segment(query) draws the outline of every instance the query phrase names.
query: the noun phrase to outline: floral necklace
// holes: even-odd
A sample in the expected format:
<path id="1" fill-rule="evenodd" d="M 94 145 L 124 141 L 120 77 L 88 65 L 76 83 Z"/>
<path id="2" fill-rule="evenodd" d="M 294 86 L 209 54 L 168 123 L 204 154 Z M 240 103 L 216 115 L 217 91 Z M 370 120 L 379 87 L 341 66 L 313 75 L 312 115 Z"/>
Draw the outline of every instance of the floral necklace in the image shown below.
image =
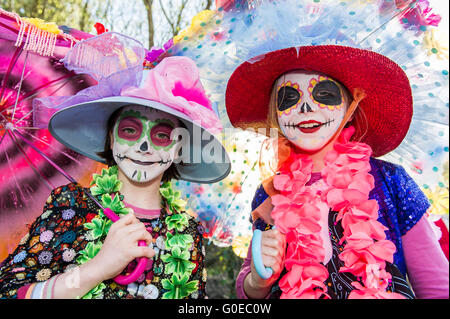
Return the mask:
<path id="1" fill-rule="evenodd" d="M 372 298 L 391 299 L 404 298 L 401 294 L 385 291 L 392 277 L 385 269 L 386 261 L 392 263 L 396 247 L 391 241 L 386 240 L 385 228 L 378 220 L 378 202 L 368 199 L 370 191 L 374 188 L 374 179 L 370 173 L 370 165 L 369 161 L 372 151 L 368 144 L 349 141 L 355 130 L 352 126 L 342 132 L 333 149 L 327 153 L 324 159 L 325 166 L 321 172 L 322 177 L 327 186 L 326 190 L 321 193 L 306 185 L 311 176 L 313 164 L 311 159 L 305 155 L 292 152 L 273 179 L 273 186 L 279 193 L 272 196 L 273 211 L 271 215 L 278 229 L 286 235 L 287 245 L 285 267 L 287 272 L 278 282 L 282 293 L 281 298 L 291 299 L 298 298 L 330 298 L 324 283 L 329 275 L 323 263 L 325 252 L 320 234 L 321 226 L 319 222 L 322 214 L 328 214 L 330 209 L 338 212 L 337 221 L 341 221 L 344 232 L 340 243 L 346 242 L 343 250 L 338 256 L 344 263 L 339 272 L 349 272 L 361 280 L 362 284 L 357 281 L 351 282 L 355 289 L 350 293 L 349 298 Z"/>
<path id="2" fill-rule="evenodd" d="M 165 299 L 177 299 L 186 297 L 198 289 L 198 280 L 188 281 L 196 265 L 191 261 L 189 249 L 193 243 L 193 236 L 181 233 L 188 227 L 190 217 L 182 211 L 185 203 L 180 197 L 180 192 L 173 190 L 170 182 L 166 182 L 160 188 L 160 193 L 163 199 L 162 204 L 163 208 L 160 217 L 160 224 L 165 224 L 167 228 L 164 245 L 167 253 L 160 257 L 165 264 L 163 272 L 167 275 L 171 275 L 170 279 L 162 279 L 161 284 L 165 292 L 161 298 Z M 132 210 L 123 204 L 123 195 L 119 194 L 122 184 L 118 177 L 118 169 L 116 165 L 107 169 L 102 169 L 101 174 L 93 174 L 90 191 L 93 195 L 98 197 L 104 207 L 113 210 L 117 215 L 122 216 L 127 214 Z M 79 255 L 76 259 L 78 266 L 95 257 L 100 250 L 113 222 L 106 217 L 100 209 L 98 215 L 89 222 L 84 224 L 84 228 L 88 229 L 92 240 L 86 246 L 83 250 L 79 251 Z M 102 282 L 81 298 L 88 299 L 100 297 L 106 285 Z"/>

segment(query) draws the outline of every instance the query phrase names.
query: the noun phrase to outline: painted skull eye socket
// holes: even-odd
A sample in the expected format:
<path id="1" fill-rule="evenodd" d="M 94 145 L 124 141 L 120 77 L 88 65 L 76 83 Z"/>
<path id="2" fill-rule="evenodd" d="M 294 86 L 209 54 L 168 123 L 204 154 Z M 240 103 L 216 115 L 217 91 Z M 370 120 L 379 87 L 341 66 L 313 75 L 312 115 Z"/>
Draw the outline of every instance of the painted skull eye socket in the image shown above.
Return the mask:
<path id="1" fill-rule="evenodd" d="M 320 82 L 315 85 L 312 91 L 312 95 L 314 100 L 322 104 L 329 105 L 340 105 L 342 102 L 342 97 L 341 90 L 335 82 L 329 80 L 325 80 Z"/>
<path id="2" fill-rule="evenodd" d="M 136 141 L 140 138 L 142 134 L 143 128 L 142 122 L 137 118 L 135 117 L 124 117 L 124 118 L 120 120 L 117 133 L 119 138 L 124 139 L 128 141 Z"/>
<path id="3" fill-rule="evenodd" d="M 171 134 L 174 128 L 170 125 L 168 124 L 162 123 L 156 125 L 151 129 L 150 133 L 150 137 L 153 144 L 157 146 L 165 146 L 163 147 L 170 145 L 172 142 L 171 138 Z"/>
<path id="4" fill-rule="evenodd" d="M 301 96 L 299 91 L 296 89 L 290 86 L 283 86 L 278 90 L 277 95 L 277 107 L 279 111 L 283 111 L 295 105 L 299 100 Z"/>

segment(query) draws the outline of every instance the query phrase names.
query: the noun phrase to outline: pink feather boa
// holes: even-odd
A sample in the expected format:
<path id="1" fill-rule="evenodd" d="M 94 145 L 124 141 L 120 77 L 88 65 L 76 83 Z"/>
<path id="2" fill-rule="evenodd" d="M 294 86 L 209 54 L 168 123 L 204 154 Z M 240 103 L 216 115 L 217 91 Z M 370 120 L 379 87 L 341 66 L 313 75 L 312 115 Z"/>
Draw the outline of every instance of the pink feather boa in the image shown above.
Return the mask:
<path id="1" fill-rule="evenodd" d="M 369 145 L 350 141 L 355 129 L 351 127 L 344 130 L 331 151 L 324 158 L 325 168 L 320 172 L 328 188 L 320 194 L 305 184 L 310 180 L 313 165 L 312 160 L 305 155 L 292 152 L 290 157 L 280 167 L 279 174 L 273 177 L 273 186 L 280 193 L 272 196 L 273 211 L 271 215 L 278 229 L 286 235 L 287 247 L 285 266 L 287 272 L 278 283 L 282 292 L 281 298 L 289 299 L 298 298 L 329 298 L 325 282 L 329 275 L 327 269 L 323 264 L 324 254 L 323 242 L 320 236 L 321 226 L 319 222 L 321 214 L 328 214 L 329 209 L 339 212 L 336 220 L 340 221 L 345 232 L 341 242 L 347 241 L 339 258 L 345 263 L 339 272 L 349 272 L 361 279 L 362 284 L 356 281 L 351 284 L 356 288 L 350 293 L 349 298 L 375 298 L 390 299 L 405 298 L 400 294 L 386 291 L 392 275 L 385 271 L 386 261 L 392 263 L 396 247 L 391 241 L 386 240 L 385 228 L 378 220 L 378 203 L 374 200 L 368 200 L 369 193 L 374 187 L 374 179 L 370 173 L 370 165 L 369 161 L 372 151 Z"/>

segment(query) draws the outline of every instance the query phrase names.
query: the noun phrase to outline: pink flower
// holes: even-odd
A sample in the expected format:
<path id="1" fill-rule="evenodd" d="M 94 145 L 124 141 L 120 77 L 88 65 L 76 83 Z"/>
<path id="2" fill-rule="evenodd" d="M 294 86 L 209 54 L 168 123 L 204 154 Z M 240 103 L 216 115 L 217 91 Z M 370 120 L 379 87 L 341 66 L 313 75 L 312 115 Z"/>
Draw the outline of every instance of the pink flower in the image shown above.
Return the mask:
<path id="1" fill-rule="evenodd" d="M 291 227 L 295 227 L 294 228 L 298 226 L 301 220 L 301 218 L 295 209 L 293 205 L 284 205 L 281 208 L 276 205 L 274 209 L 271 214 L 271 215 L 275 222 L 279 230 L 283 233 L 287 233 Z M 285 209 L 282 208 L 285 207 Z"/>
<path id="2" fill-rule="evenodd" d="M 121 96 L 127 96 L 141 98 L 159 102 L 190 117 L 194 122 L 199 122 L 213 133 L 217 133 L 223 128 L 213 109 L 199 78 L 199 71 L 194 62 L 184 57 L 179 56 L 168 59 L 163 59 L 154 69 L 150 70 L 141 87 L 126 87 L 122 89 Z"/>
<path id="3" fill-rule="evenodd" d="M 385 291 L 381 291 L 377 289 L 363 287 L 360 283 L 356 282 L 351 283 L 358 290 L 353 290 L 350 294 L 348 298 L 349 299 L 406 299 L 403 295 L 396 293 L 389 292 Z"/>
<path id="4" fill-rule="evenodd" d="M 301 260 L 309 260 L 317 262 L 322 262 L 324 258 L 324 251 L 323 244 L 321 238 L 319 234 L 314 234 L 307 236 L 300 234 L 296 231 L 291 231 L 286 234 L 286 239 L 288 243 L 286 254 L 286 259 Z"/>
<path id="5" fill-rule="evenodd" d="M 283 174 L 279 175 L 275 175 L 273 179 L 273 184 L 275 188 L 277 190 L 286 192 L 291 190 L 292 186 L 291 178 L 287 175 L 286 174 Z"/>
<path id="6" fill-rule="evenodd" d="M 355 205 L 359 205 L 363 203 L 368 198 L 364 194 L 358 190 L 352 189 L 340 189 L 332 188 L 325 193 L 326 199 L 328 203 L 332 210 L 337 211 L 341 211 L 345 212 L 350 206 Z M 340 220 L 342 215 L 343 214 L 339 214 L 337 218 Z"/>
<path id="7" fill-rule="evenodd" d="M 354 189 L 358 190 L 364 194 L 365 194 L 365 197 L 369 196 L 370 191 L 374 188 L 374 177 L 371 175 L 367 173 L 359 173 L 361 174 L 356 174 L 353 178 L 353 180 L 348 186 L 349 189 Z"/>
<path id="8" fill-rule="evenodd" d="M 377 241 L 384 240 L 386 236 L 384 231 L 388 229 L 382 225 L 382 224 L 375 220 L 361 221 L 355 221 L 352 223 L 348 223 L 346 220 L 350 214 L 344 216 L 342 224 L 349 224 L 344 231 L 345 238 L 354 234 L 359 233 L 363 233 L 367 234 L 371 238 L 377 240 Z"/>
<path id="9" fill-rule="evenodd" d="M 379 207 L 377 201 L 375 200 L 366 200 L 359 204 L 354 206 L 350 207 L 347 213 L 352 215 L 356 218 L 359 218 L 363 220 L 371 219 L 376 220 L 378 217 L 378 211 Z"/>
<path id="10" fill-rule="evenodd" d="M 287 272 L 279 282 L 282 293 L 281 298 L 317 298 L 328 297 L 324 283 L 329 274 L 322 263 L 325 253 L 321 236 L 321 217 L 327 214 L 330 209 L 338 211 L 337 220 L 341 222 L 344 232 L 341 242 L 347 241 L 343 251 L 338 257 L 345 263 L 339 272 L 348 272 L 362 279 L 364 286 L 357 282 L 352 283 L 356 290 L 351 293 L 351 298 L 398 298 L 403 296 L 385 291 L 392 276 L 385 271 L 386 261 L 392 262 L 396 247 L 391 241 L 386 240 L 385 227 L 377 221 L 379 208 L 376 200 L 369 200 L 368 196 L 374 185 L 374 178 L 370 173 L 371 167 L 369 161 L 372 152 L 370 146 L 356 142 L 349 142 L 355 128 L 351 127 L 344 130 L 334 148 L 324 158 L 325 166 L 320 173 L 328 188 L 316 194 L 317 189 L 305 185 L 310 178 L 312 169 L 312 160 L 292 151 L 279 170 L 279 174 L 273 178 L 274 189 L 280 190 L 280 194 L 272 196 L 273 209 L 271 215 L 280 231 L 286 235 L 287 246 L 285 267 Z"/>
<path id="11" fill-rule="evenodd" d="M 302 263 L 296 260 L 287 260 L 286 264 L 290 267 L 290 271 L 280 280 L 279 284 L 280 288 L 283 292 L 281 299 L 302 298 L 316 299 L 325 294 L 326 288 L 323 282 L 328 278 L 328 271 L 323 265 L 312 262 L 308 262 Z"/>
<path id="12" fill-rule="evenodd" d="M 335 187 L 341 189 L 347 188 L 353 181 L 353 175 L 351 171 L 347 168 L 340 169 L 342 170 L 327 173 L 326 180 L 327 184 L 333 187 Z"/>

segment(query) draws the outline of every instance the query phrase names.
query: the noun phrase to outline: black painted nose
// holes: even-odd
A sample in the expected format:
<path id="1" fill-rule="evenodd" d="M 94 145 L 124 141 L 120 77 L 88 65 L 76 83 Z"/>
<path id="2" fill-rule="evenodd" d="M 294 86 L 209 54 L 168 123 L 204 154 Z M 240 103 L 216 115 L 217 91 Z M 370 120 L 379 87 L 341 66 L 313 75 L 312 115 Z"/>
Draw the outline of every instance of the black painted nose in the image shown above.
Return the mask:
<path id="1" fill-rule="evenodd" d="M 145 142 L 140 145 L 140 151 L 144 152 L 148 150 L 148 144 L 146 140 Z"/>
<path id="2" fill-rule="evenodd" d="M 312 109 L 307 102 L 305 102 L 301 105 L 300 112 L 303 113 L 310 112 L 314 111 Z"/>

